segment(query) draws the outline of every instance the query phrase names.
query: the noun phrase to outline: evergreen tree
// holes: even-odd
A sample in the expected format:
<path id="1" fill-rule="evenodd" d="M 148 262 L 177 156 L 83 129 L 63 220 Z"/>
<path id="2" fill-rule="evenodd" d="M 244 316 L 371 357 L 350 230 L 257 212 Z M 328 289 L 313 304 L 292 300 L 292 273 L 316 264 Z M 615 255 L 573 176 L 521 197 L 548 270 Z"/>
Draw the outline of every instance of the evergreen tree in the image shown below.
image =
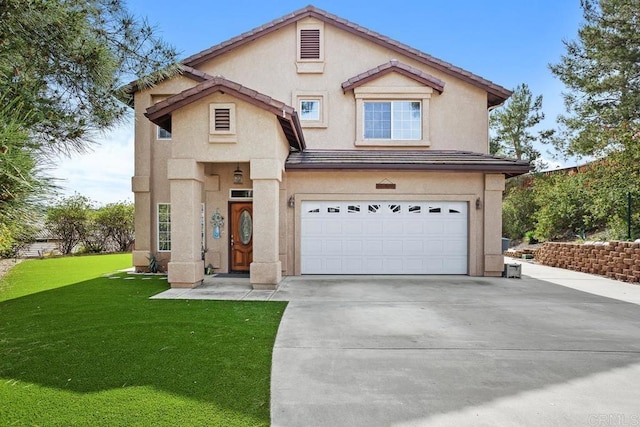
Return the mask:
<path id="1" fill-rule="evenodd" d="M 0 220 L 4 225 L 4 241 L 10 241 L 13 225 L 28 223 L 28 214 L 52 184 L 52 180 L 44 177 L 41 171 L 59 155 L 85 151 L 90 144 L 95 133 L 118 124 L 127 114 L 125 83 L 137 78 L 139 87 L 151 84 L 158 78 L 171 75 L 179 70 L 174 50 L 164 44 L 146 22 L 138 20 L 128 13 L 122 0 L 0 0 Z"/>
<path id="2" fill-rule="evenodd" d="M 541 131 L 534 135 L 533 128 L 545 118 L 542 109 L 542 95 L 534 97 L 527 85 L 523 83 L 515 88 L 512 95 L 503 108 L 494 110 L 490 116 L 490 125 L 493 135 L 490 139 L 490 150 L 492 154 L 498 154 L 522 160 L 535 161 L 540 155 L 539 151 L 533 146 L 535 142 L 545 143 L 554 132 L 549 130 Z"/>
<path id="3" fill-rule="evenodd" d="M 563 138 L 557 138 L 557 148 L 569 155 L 581 155 L 602 156 L 614 151 L 626 152 L 632 156 L 638 157 L 640 134 L 640 0 L 581 0 L 585 23 L 579 28 L 577 40 L 565 42 L 566 53 L 558 64 L 550 65 L 551 70 L 569 89 L 564 95 L 567 114 L 559 118 L 563 127 Z"/>

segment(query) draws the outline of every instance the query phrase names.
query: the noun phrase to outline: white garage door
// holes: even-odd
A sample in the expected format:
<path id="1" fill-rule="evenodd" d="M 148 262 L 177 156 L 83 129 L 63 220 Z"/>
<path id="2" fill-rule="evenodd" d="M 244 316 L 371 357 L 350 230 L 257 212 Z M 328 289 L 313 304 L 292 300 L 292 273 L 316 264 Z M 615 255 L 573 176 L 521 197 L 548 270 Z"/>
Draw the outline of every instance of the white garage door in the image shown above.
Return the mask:
<path id="1" fill-rule="evenodd" d="M 301 274 L 467 274 L 468 256 L 468 204 L 464 202 L 402 202 L 394 201 L 314 202 L 302 202 L 301 223 Z"/>

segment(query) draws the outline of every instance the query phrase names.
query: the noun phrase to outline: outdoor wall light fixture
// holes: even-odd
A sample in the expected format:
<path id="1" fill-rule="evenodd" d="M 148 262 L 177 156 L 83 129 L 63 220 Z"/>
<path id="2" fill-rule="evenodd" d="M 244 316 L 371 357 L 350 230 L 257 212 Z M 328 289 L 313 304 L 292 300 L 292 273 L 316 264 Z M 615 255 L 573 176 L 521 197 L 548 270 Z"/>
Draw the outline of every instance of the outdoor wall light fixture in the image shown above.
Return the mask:
<path id="1" fill-rule="evenodd" d="M 290 208 L 294 208 L 295 206 L 295 197 L 293 194 L 288 200 L 288 205 Z"/>
<path id="2" fill-rule="evenodd" d="M 475 202 L 475 206 L 477 210 L 483 209 L 482 208 L 482 202 L 480 198 L 478 197 Z"/>
<path id="3" fill-rule="evenodd" d="M 239 164 L 238 162 L 237 167 L 233 174 L 233 183 L 236 184 L 243 184 L 243 173 L 241 169 L 240 171 Z"/>

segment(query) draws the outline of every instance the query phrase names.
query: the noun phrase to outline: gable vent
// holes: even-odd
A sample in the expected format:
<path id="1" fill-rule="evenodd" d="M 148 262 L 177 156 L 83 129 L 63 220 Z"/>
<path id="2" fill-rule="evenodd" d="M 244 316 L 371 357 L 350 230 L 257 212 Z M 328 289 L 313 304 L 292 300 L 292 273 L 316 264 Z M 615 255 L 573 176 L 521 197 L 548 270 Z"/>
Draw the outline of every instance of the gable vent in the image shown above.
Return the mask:
<path id="1" fill-rule="evenodd" d="M 320 29 L 300 29 L 300 59 L 320 59 Z"/>
<path id="2" fill-rule="evenodd" d="M 215 131 L 230 131 L 230 109 L 226 108 L 221 109 L 215 109 Z"/>

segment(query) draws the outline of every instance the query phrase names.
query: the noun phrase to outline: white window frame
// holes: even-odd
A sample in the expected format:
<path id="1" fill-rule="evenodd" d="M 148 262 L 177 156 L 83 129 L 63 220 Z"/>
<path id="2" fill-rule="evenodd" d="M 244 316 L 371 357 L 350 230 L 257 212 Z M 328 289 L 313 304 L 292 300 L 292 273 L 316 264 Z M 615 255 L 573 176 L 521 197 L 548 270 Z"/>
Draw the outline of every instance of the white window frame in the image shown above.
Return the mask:
<path id="1" fill-rule="evenodd" d="M 201 249 L 203 253 L 207 250 L 206 241 L 206 214 L 205 203 L 201 203 L 201 219 L 200 217 L 201 223 Z"/>
<path id="2" fill-rule="evenodd" d="M 404 101 L 406 100 L 388 100 L 380 101 L 368 100 L 363 103 L 364 113 L 365 117 L 363 130 L 364 132 L 363 139 L 373 139 L 402 140 L 413 141 L 422 139 L 421 131 L 422 115 L 422 107 L 420 101 L 412 100 Z M 389 124 L 389 138 L 383 138 L 367 137 L 367 130 L 366 109 L 368 104 L 389 104 L 389 111 L 390 115 Z M 402 130 L 395 127 L 396 120 L 396 115 L 400 113 L 398 110 L 400 103 L 417 103 L 419 106 L 419 115 L 418 122 L 420 127 L 418 130 L 420 134 L 417 138 L 407 138 L 397 135 Z"/>
<path id="3" fill-rule="evenodd" d="M 324 128 L 328 127 L 328 91 L 294 91 L 292 98 L 292 104 L 296 106 L 301 126 L 304 128 Z M 302 119 L 302 107 L 301 105 L 303 101 L 319 101 L 319 116 L 318 120 Z"/>
<path id="4" fill-rule="evenodd" d="M 356 127 L 355 146 L 430 146 L 429 133 L 429 103 L 433 89 L 429 87 L 376 87 L 362 86 L 354 89 L 356 101 Z M 364 117 L 365 103 L 372 102 L 398 102 L 396 101 L 415 102 L 421 102 L 421 126 L 420 139 L 398 139 L 388 138 L 372 139 L 374 138 L 365 138 L 365 128 Z"/>
<path id="5" fill-rule="evenodd" d="M 164 129 L 158 126 L 156 126 L 156 136 L 157 140 L 171 140 L 172 138 L 171 132 L 167 131 Z M 162 132 L 166 132 L 168 135 L 169 136 L 163 135 L 162 136 Z"/>
<path id="6" fill-rule="evenodd" d="M 158 203 L 157 205 L 156 226 L 157 248 L 158 252 L 171 252 L 171 203 Z M 161 207 L 168 207 L 168 221 L 165 222 L 168 224 L 168 231 L 163 240 L 163 233 L 162 235 L 160 228 L 161 223 L 165 223 L 161 221 Z M 161 244 L 164 243 L 168 245 L 168 249 Z"/>
<path id="7" fill-rule="evenodd" d="M 300 114 L 299 116 L 301 121 L 319 121 L 321 116 L 321 101 L 318 99 L 313 99 L 308 98 L 300 100 L 299 108 Z M 308 116 L 305 115 L 305 104 L 310 104 L 315 106 L 315 109 L 313 106 L 311 109 Z"/>

